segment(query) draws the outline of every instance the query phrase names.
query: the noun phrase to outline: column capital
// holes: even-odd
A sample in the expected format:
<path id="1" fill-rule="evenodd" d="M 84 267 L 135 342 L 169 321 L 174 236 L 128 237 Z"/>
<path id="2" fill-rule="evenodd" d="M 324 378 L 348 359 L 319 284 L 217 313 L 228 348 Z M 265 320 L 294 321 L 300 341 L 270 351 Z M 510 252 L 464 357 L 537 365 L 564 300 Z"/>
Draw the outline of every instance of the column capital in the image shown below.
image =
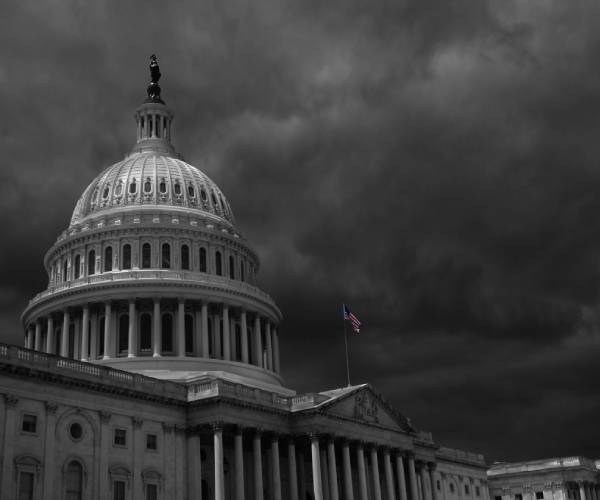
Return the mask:
<path id="1" fill-rule="evenodd" d="M 45 401 L 45 406 L 46 412 L 47 414 L 52 415 L 56 414 L 57 408 L 58 410 L 58 405 L 55 403 L 49 401 Z"/>
<path id="2" fill-rule="evenodd" d="M 136 416 L 132 417 L 132 423 L 135 429 L 136 428 L 141 428 L 141 427 L 143 424 L 143 419 L 138 417 L 134 417 Z"/>
<path id="3" fill-rule="evenodd" d="M 100 420 L 104 423 L 108 423 L 110 420 L 112 415 L 110 412 L 103 410 L 99 410 L 98 412 Z"/>
<path id="4" fill-rule="evenodd" d="M 211 422 L 210 425 L 211 429 L 215 432 L 219 431 L 223 431 L 224 427 L 224 422 L 222 421 L 213 421 L 215 422 Z"/>
<path id="5" fill-rule="evenodd" d="M 253 435 L 260 438 L 264 433 L 265 432 L 264 428 L 260 427 L 255 427 L 254 430 Z"/>
<path id="6" fill-rule="evenodd" d="M 175 429 L 175 425 L 170 423 L 164 422 L 162 422 L 162 426 L 163 430 L 165 433 L 174 431 Z"/>
<path id="7" fill-rule="evenodd" d="M 427 462 L 427 467 L 431 472 L 435 471 L 437 467 L 437 463 L 435 462 Z"/>
<path id="8" fill-rule="evenodd" d="M 6 405 L 10 407 L 15 407 L 20 399 L 11 394 L 6 394 L 4 395 L 5 403 Z"/>

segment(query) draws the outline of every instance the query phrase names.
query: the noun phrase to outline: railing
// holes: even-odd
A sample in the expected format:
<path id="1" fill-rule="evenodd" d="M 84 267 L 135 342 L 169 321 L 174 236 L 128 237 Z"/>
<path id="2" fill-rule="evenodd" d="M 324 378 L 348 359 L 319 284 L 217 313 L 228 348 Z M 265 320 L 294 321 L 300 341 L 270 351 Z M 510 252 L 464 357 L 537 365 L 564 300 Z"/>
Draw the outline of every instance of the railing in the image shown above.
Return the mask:
<path id="1" fill-rule="evenodd" d="M 257 403 L 267 406 L 285 409 L 291 408 L 291 402 L 292 398 L 261 389 L 248 386 L 224 380 L 216 379 L 208 381 L 204 381 L 187 385 L 187 401 L 193 401 L 218 396 L 230 396 L 240 400 Z"/>
<path id="2" fill-rule="evenodd" d="M 19 347 L 14 345 L 0 344 L 0 359 L 13 360 L 45 368 L 55 373 L 66 374 L 74 374 L 91 377 L 112 383 L 116 383 L 131 389 L 160 396 L 178 399 L 185 401 L 186 393 L 186 388 L 180 384 L 174 382 L 161 380 L 108 367 L 102 366 Z"/>
<path id="3" fill-rule="evenodd" d="M 437 455 L 440 457 L 449 459 L 455 461 L 459 461 L 475 463 L 480 464 L 485 464 L 485 460 L 483 455 L 470 452 L 458 449 L 449 448 L 445 447 L 440 447 L 437 451 Z"/>
<path id="4" fill-rule="evenodd" d="M 142 269 L 138 270 L 126 270 L 101 273 L 49 286 L 45 291 L 39 293 L 30 300 L 29 305 L 42 299 L 63 291 L 90 285 L 118 281 L 133 280 L 162 280 L 187 281 L 202 284 L 218 286 L 228 289 L 240 290 L 244 292 L 255 296 L 274 305 L 274 301 L 268 294 L 257 287 L 246 282 L 230 279 L 225 277 L 196 272 L 186 271 L 160 270 L 150 269 Z"/>

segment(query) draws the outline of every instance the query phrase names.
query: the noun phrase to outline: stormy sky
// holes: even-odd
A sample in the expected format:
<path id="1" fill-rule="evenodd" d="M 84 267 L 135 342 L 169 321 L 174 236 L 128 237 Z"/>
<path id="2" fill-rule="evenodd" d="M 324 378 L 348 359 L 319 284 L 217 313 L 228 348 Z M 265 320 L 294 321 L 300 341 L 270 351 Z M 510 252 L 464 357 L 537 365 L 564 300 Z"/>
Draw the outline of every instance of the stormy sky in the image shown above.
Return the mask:
<path id="1" fill-rule="evenodd" d="M 164 98 L 175 113 L 174 144 L 187 161 L 202 168 L 227 193 L 239 226 L 261 256 L 260 285 L 274 297 L 286 317 L 281 328 L 282 365 L 288 385 L 300 391 L 322 390 L 346 384 L 341 303 L 346 301 L 365 326 L 360 335 L 350 337 L 352 383 L 368 382 L 420 428 L 432 431 L 438 443 L 484 453 L 490 462 L 580 454 L 597 458 L 600 439 L 600 317 L 598 306 L 600 283 L 600 41 L 600 3 L 588 0 L 397 0 L 121 2 L 43 1 L 3 2 L 0 29 L 0 209 L 4 237 L 0 249 L 0 341 L 22 343 L 19 316 L 28 300 L 47 285 L 41 259 L 66 225 L 79 194 L 103 168 L 123 158 L 134 142 L 133 110 L 144 100 L 150 53 L 158 54 Z"/>

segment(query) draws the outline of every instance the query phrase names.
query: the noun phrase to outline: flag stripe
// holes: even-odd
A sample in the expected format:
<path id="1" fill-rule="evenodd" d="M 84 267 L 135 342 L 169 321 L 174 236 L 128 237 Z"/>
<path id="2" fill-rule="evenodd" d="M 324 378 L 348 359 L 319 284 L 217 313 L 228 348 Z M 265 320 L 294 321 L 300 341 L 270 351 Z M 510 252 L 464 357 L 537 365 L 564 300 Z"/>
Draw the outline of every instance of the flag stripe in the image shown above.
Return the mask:
<path id="1" fill-rule="evenodd" d="M 352 313 L 351 312 L 346 304 L 343 304 L 343 309 L 344 319 L 350 321 L 352 328 L 356 333 L 360 332 L 361 323 L 359 319 Z"/>

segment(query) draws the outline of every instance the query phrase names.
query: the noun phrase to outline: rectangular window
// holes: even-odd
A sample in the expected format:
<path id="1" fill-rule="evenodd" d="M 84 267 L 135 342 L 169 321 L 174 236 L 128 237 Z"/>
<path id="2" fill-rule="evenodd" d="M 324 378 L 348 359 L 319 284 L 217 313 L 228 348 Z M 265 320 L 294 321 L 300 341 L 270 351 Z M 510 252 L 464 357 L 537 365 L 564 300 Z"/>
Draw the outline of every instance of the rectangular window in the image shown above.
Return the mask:
<path id="1" fill-rule="evenodd" d="M 114 481 L 113 486 L 113 500 L 125 500 L 125 482 L 123 481 Z"/>
<path id="2" fill-rule="evenodd" d="M 469 495 L 470 494 L 469 487 L 468 485 L 464 485 L 464 490 L 465 494 Z"/>
<path id="3" fill-rule="evenodd" d="M 37 433 L 37 415 L 25 414 L 24 413 L 22 421 L 22 431 L 29 433 Z"/>
<path id="4" fill-rule="evenodd" d="M 536 500 L 543 500 L 544 498 L 544 493 L 541 491 L 537 491 L 536 494 Z"/>
<path id="5" fill-rule="evenodd" d="M 146 487 L 146 499 L 144 500 L 157 500 L 158 497 L 157 492 L 157 485 L 155 484 L 147 484 Z"/>
<path id="6" fill-rule="evenodd" d="M 515 494 L 515 500 L 523 500 L 523 498 L 522 494 Z"/>
<path id="7" fill-rule="evenodd" d="M 441 484 L 440 480 L 437 480 L 436 485 L 438 491 L 441 491 Z"/>
<path id="8" fill-rule="evenodd" d="M 157 436 L 154 434 L 147 434 L 146 437 L 146 448 L 149 450 L 156 450 L 157 448 Z"/>
<path id="9" fill-rule="evenodd" d="M 29 472 L 19 472 L 18 491 L 18 500 L 33 500 L 34 474 Z"/>
<path id="10" fill-rule="evenodd" d="M 126 446 L 126 430 L 124 429 L 114 429 L 114 440 L 113 442 L 115 446 Z"/>
<path id="11" fill-rule="evenodd" d="M 475 493 L 478 498 L 480 495 L 480 488 L 479 486 L 475 486 Z"/>
<path id="12" fill-rule="evenodd" d="M 494 498 L 494 500 L 502 500 L 502 496 L 498 495 L 497 494 Z"/>

